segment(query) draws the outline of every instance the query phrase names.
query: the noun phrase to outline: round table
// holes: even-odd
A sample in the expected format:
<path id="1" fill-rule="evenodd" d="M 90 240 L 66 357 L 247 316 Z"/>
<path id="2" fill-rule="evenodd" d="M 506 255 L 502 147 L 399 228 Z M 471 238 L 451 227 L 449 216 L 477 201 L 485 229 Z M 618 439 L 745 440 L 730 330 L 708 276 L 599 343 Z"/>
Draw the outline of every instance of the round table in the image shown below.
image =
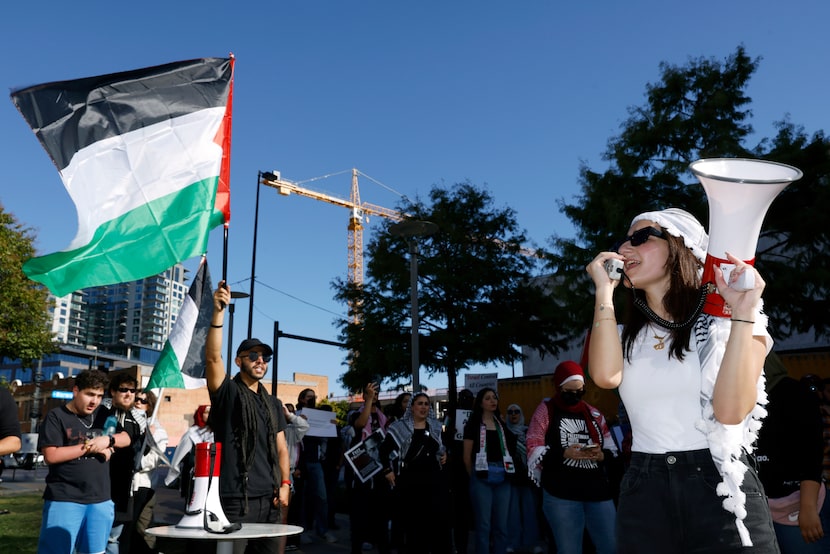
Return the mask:
<path id="1" fill-rule="evenodd" d="M 292 525 L 269 523 L 243 523 L 240 530 L 227 534 L 212 533 L 200 528 L 182 528 L 172 525 L 153 527 L 146 529 L 147 534 L 157 537 L 176 539 L 216 540 L 217 544 L 216 554 L 233 554 L 233 541 L 237 540 L 263 538 L 285 536 L 298 534 L 303 532 L 303 527 Z"/>

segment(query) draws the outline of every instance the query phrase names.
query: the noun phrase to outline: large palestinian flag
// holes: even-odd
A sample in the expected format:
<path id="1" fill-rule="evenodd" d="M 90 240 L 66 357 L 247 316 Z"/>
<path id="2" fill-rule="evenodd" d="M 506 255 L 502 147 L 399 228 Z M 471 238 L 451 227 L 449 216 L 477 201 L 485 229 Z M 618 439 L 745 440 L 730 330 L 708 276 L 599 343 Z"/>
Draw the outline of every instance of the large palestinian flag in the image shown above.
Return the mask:
<path id="1" fill-rule="evenodd" d="M 229 177 L 233 71 L 234 59 L 206 58 L 76 80 L 43 84 L 12 92 L 11 98 L 57 167 L 78 213 L 78 234 L 65 250 L 29 260 L 22 269 L 30 278 L 46 285 L 57 297 L 90 286 L 132 281 L 159 273 L 177 263 L 206 252 L 209 230 L 229 220 Z"/>

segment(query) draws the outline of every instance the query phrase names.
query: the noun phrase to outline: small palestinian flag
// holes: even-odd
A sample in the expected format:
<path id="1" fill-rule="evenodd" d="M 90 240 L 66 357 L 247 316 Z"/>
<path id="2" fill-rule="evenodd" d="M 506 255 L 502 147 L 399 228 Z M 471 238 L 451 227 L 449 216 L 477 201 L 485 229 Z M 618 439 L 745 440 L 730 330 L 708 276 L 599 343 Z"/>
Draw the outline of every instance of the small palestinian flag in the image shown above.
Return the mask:
<path id="1" fill-rule="evenodd" d="M 206 258 L 203 257 L 198 271 L 181 308 L 175 324 L 163 348 L 160 358 L 155 364 L 146 388 L 181 388 L 192 389 L 206 386 L 205 372 L 206 362 L 205 344 L 213 311 L 213 292 Z"/>
<path id="2" fill-rule="evenodd" d="M 65 250 L 29 260 L 22 269 L 30 278 L 47 286 L 57 296 L 92 286 L 126 282 L 157 274 L 184 260 L 205 253 L 210 229 L 229 220 L 229 177 L 233 74 L 234 59 L 205 58 L 89 78 L 43 84 L 12 92 L 11 98 L 56 166 L 78 212 L 78 234 Z"/>

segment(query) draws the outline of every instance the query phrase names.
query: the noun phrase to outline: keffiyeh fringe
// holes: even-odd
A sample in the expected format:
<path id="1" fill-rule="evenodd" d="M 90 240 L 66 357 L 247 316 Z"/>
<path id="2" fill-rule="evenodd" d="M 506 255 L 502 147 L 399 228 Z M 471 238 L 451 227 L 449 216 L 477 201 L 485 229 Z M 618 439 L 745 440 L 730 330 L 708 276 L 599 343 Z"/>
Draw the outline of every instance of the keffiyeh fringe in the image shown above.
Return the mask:
<path id="1" fill-rule="evenodd" d="M 716 420 L 712 403 L 713 391 L 731 329 L 731 322 L 728 318 L 716 317 L 704 314 L 697 320 L 694 331 L 700 359 L 702 376 L 701 395 L 702 418 L 698 422 L 697 428 L 706 435 L 712 458 L 722 478 L 716 489 L 717 495 L 725 497 L 722 503 L 723 508 L 736 516 L 736 524 L 743 546 L 753 546 L 748 530 L 743 521 L 746 516 L 746 495 L 740 488 L 748 467 L 740 460 L 744 451 L 748 454 L 753 451 L 762 420 L 767 415 L 766 406 L 765 378 L 762 372 L 757 384 L 757 404 L 741 424 L 725 425 Z M 759 309 L 756 319 L 756 325 L 765 329 L 767 324 L 767 316 Z"/>
<path id="2" fill-rule="evenodd" d="M 549 446 L 531 448 L 528 454 L 528 475 L 529 477 L 537 487 L 541 487 L 541 481 L 542 461 L 545 455 L 550 448 Z"/>

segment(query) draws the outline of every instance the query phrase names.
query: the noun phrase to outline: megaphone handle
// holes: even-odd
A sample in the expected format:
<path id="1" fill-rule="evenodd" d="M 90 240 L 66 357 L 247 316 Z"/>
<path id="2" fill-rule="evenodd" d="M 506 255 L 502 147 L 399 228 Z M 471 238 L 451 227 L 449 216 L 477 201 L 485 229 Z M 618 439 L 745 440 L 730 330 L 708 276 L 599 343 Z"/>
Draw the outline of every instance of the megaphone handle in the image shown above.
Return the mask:
<path id="1" fill-rule="evenodd" d="M 724 279 L 733 290 L 744 292 L 753 289 L 755 286 L 755 271 L 745 271 L 735 278 L 734 282 L 730 282 L 731 275 L 736 266 L 733 264 L 720 264 L 720 267 L 723 273 Z"/>

